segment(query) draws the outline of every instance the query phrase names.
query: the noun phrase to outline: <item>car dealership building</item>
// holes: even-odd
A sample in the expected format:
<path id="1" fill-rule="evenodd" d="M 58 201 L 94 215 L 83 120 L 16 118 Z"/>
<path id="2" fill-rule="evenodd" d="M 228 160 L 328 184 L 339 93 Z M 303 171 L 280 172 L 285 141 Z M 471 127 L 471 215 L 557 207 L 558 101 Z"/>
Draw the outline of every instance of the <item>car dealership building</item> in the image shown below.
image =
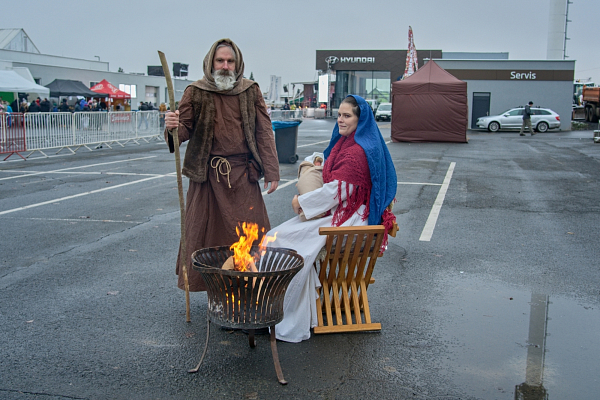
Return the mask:
<path id="1" fill-rule="evenodd" d="M 561 116 L 561 129 L 569 131 L 571 122 L 575 60 L 508 60 L 508 53 L 466 53 L 444 52 L 440 50 L 418 50 L 418 66 L 422 67 L 428 59 L 433 59 L 438 65 L 457 78 L 466 82 L 469 110 L 469 127 L 474 129 L 477 118 L 481 116 L 498 114 L 511 108 L 524 105 L 531 101 L 537 106 L 550 108 Z M 373 100 L 377 103 L 390 102 L 391 83 L 401 79 L 405 70 L 407 50 L 316 50 L 316 69 L 325 75 L 329 70 L 331 75 L 330 107 L 335 109 L 347 94 L 357 94 L 368 100 Z"/>

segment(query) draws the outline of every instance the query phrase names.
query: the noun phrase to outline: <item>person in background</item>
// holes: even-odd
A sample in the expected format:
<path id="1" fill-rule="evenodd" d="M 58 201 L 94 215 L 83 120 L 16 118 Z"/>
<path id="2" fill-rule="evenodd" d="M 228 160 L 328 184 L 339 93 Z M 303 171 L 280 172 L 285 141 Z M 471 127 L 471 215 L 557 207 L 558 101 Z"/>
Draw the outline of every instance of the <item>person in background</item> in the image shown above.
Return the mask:
<path id="1" fill-rule="evenodd" d="M 31 113 L 37 112 L 41 112 L 41 110 L 39 104 L 38 105 L 37 101 L 32 101 L 29 107 L 29 108 L 28 112 Z"/>
<path id="2" fill-rule="evenodd" d="M 12 108 L 8 102 L 9 101 L 0 101 L 0 113 L 4 113 L 7 114 L 6 117 L 6 122 L 8 128 L 12 125 L 12 119 L 10 115 L 13 111 Z"/>
<path id="3" fill-rule="evenodd" d="M 166 104 L 164 102 L 159 105 L 159 111 L 160 127 L 163 128 L 164 128 L 165 124 L 165 114 L 167 110 Z"/>
<path id="4" fill-rule="evenodd" d="M 50 103 L 47 98 L 43 98 L 45 99 L 40 102 L 40 108 L 41 112 L 50 112 Z"/>
<path id="5" fill-rule="evenodd" d="M 21 102 L 20 107 L 20 112 L 23 113 L 27 113 L 29 108 L 29 106 L 26 100 L 24 98 Z"/>
<path id="6" fill-rule="evenodd" d="M 42 113 L 46 113 L 50 112 L 50 103 L 47 98 L 45 98 L 41 101 L 40 102 L 40 110 Z M 43 121 L 42 122 L 44 125 L 45 127 L 48 123 L 48 117 L 47 115 L 43 117 Z"/>
<path id="7" fill-rule="evenodd" d="M 213 44 L 203 62 L 204 77 L 186 87 L 176 112 L 167 112 L 165 119 L 165 136 L 170 152 L 174 152 L 173 139 L 170 134 L 171 129 L 178 128 L 179 143 L 188 142 L 182 171 L 189 179 L 185 219 L 186 255 L 178 254 L 176 272 L 179 276 L 178 287 L 185 290 L 180 257 L 185 257 L 189 279 L 189 291 L 206 291 L 207 287 L 199 272 L 191 268 L 191 257 L 193 252 L 201 248 L 216 246 L 230 246 L 239 239 L 235 229 L 243 222 L 257 223 L 259 230 L 259 242 L 270 227 L 270 223 L 261 191 L 260 178 L 264 175 L 264 187 L 269 194 L 277 190 L 279 178 L 279 166 L 273 131 L 260 88 L 255 81 L 244 79 L 244 60 L 241 52 L 235 43 L 229 39 L 220 39 Z"/>
<path id="8" fill-rule="evenodd" d="M 138 113 L 139 122 L 138 123 L 138 129 L 141 129 L 142 122 L 145 126 L 146 131 L 148 128 L 148 123 L 147 116 L 145 111 L 148 111 L 148 107 L 146 103 L 142 102 L 140 102 L 140 104 L 139 111 L 143 111 L 140 113 Z"/>
<path id="9" fill-rule="evenodd" d="M 523 114 L 523 120 L 522 125 L 520 131 L 520 136 L 525 136 L 524 130 L 526 126 L 529 129 L 531 136 L 535 135 L 535 134 L 532 128 L 531 117 L 532 113 L 531 111 L 531 107 L 534 103 L 531 101 L 524 107 Z"/>
<path id="10" fill-rule="evenodd" d="M 61 112 L 70 112 L 70 109 L 67 103 L 67 99 L 63 98 L 61 103 L 58 108 L 58 111 Z"/>

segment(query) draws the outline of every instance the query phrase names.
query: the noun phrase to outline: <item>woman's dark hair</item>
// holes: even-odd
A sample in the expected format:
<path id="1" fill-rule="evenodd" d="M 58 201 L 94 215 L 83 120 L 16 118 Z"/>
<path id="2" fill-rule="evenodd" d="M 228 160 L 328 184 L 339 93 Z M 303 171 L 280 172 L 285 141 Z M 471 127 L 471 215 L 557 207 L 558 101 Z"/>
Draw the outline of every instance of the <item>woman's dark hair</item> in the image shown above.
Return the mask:
<path id="1" fill-rule="evenodd" d="M 356 100 L 353 96 L 347 96 L 341 103 L 341 104 L 346 103 L 350 104 L 352 106 L 352 110 L 353 114 L 360 118 L 360 108 Z"/>

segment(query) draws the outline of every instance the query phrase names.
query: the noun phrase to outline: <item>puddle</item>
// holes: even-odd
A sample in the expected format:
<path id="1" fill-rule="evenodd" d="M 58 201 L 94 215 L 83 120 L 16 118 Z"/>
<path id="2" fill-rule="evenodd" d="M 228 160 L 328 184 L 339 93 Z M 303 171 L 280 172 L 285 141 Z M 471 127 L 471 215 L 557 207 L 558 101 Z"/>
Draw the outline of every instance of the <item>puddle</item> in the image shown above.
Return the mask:
<path id="1" fill-rule="evenodd" d="M 434 307 L 433 311 L 439 322 L 437 335 L 446 346 L 448 353 L 439 365 L 453 384 L 462 391 L 477 398 L 488 399 L 519 399 L 535 400 L 558 399 L 587 399 L 598 398 L 600 390 L 600 380 L 597 370 L 597 365 L 600 358 L 600 309 L 597 305 L 587 304 L 565 297 L 530 292 L 522 288 L 517 288 L 461 274 L 455 278 L 444 280 L 439 289 L 446 291 L 447 304 Z"/>

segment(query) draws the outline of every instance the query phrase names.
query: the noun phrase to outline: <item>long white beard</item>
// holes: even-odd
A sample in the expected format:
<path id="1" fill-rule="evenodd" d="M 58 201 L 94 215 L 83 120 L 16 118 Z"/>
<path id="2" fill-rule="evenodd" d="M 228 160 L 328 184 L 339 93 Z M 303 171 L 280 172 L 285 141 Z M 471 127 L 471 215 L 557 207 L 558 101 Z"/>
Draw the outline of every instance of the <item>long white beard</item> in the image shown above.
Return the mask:
<path id="1" fill-rule="evenodd" d="M 230 90 L 233 88 L 236 81 L 233 71 L 227 71 L 219 70 L 213 72 L 212 75 L 216 85 L 219 90 Z"/>

